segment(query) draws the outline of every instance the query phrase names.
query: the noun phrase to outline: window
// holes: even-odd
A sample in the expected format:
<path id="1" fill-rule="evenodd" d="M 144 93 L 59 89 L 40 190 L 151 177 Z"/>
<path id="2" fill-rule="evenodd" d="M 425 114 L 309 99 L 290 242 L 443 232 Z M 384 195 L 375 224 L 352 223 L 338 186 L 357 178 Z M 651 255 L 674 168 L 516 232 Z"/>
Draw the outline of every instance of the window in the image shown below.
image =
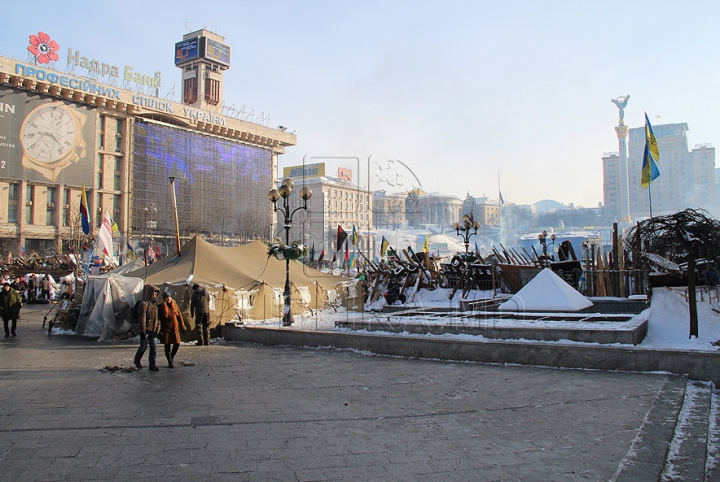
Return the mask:
<path id="1" fill-rule="evenodd" d="M 33 213 L 33 204 L 34 198 L 33 200 L 34 189 L 32 185 L 27 185 L 25 193 L 25 201 L 24 220 L 26 224 L 34 224 Z"/>
<path id="2" fill-rule="evenodd" d="M 115 144 L 115 148 L 116 152 L 121 152 L 122 150 L 123 139 L 122 132 L 122 122 L 120 119 L 116 119 L 116 130 L 115 137 L 116 141 Z"/>
<path id="3" fill-rule="evenodd" d="M 100 115 L 98 126 L 99 131 L 98 136 L 98 147 L 102 149 L 103 147 L 104 149 L 104 140 L 105 120 L 105 116 Z"/>
<path id="4" fill-rule="evenodd" d="M 100 190 L 103 186 L 102 180 L 103 178 L 103 155 L 99 153 L 98 157 L 97 168 L 97 186 Z"/>
<path id="5" fill-rule="evenodd" d="M 62 194 L 63 202 L 62 221 L 61 219 L 62 226 L 66 227 L 70 225 L 70 217 L 71 191 L 68 189 L 64 189 Z"/>
<path id="6" fill-rule="evenodd" d="M 8 207 L 8 223 L 18 223 L 18 211 L 19 189 L 19 184 L 9 184 Z"/>
<path id="7" fill-rule="evenodd" d="M 50 186 L 47 190 L 47 199 L 46 216 L 46 220 L 45 224 L 51 227 L 54 223 L 55 207 L 56 199 L 56 188 Z"/>

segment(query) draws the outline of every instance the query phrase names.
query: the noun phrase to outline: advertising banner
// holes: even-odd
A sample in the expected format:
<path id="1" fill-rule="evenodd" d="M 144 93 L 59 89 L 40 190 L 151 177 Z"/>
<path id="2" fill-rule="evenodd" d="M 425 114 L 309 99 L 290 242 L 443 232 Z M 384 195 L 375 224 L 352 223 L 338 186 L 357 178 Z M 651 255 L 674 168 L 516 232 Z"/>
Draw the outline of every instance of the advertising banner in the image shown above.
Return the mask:
<path id="1" fill-rule="evenodd" d="M 78 186 L 84 184 L 93 185 L 96 121 L 94 109 L 77 106 L 60 101 L 29 95 L 25 92 L 17 93 L 11 90 L 0 90 L 0 177 L 35 182 L 53 182 Z"/>

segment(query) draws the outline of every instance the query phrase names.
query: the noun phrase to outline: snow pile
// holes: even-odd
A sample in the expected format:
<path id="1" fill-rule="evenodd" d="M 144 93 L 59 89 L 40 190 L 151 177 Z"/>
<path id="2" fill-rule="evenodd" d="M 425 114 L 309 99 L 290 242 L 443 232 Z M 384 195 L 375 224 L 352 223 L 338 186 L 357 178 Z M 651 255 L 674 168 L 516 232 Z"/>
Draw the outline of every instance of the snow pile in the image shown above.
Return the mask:
<path id="1" fill-rule="evenodd" d="M 544 268 L 542 271 L 506 302 L 501 305 L 498 309 L 502 311 L 524 312 L 529 311 L 550 311 L 573 312 L 579 311 L 594 305 L 591 301 L 569 285 L 549 268 Z"/>
<path id="2" fill-rule="evenodd" d="M 716 299 L 711 301 L 707 296 L 704 300 L 699 300 L 697 304 L 698 320 L 698 339 L 689 339 L 689 303 L 683 292 L 667 288 L 654 288 L 652 295 L 651 307 L 638 316 L 648 319 L 648 333 L 640 346 L 700 350 L 717 350 L 713 343 L 720 340 L 720 306 Z"/>

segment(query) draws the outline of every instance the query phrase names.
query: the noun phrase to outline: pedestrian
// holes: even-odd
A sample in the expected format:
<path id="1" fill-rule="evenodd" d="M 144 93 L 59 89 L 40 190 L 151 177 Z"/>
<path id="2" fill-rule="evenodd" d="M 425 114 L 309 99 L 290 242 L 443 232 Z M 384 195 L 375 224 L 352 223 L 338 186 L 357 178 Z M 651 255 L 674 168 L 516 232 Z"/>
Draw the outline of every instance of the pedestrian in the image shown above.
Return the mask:
<path id="1" fill-rule="evenodd" d="M 25 294 L 26 286 L 24 282 L 21 278 L 16 276 L 10 286 L 13 289 L 20 295 L 21 299 L 25 299 Z"/>
<path id="2" fill-rule="evenodd" d="M 158 309 L 157 300 L 159 292 L 158 288 L 149 284 L 144 288 L 144 299 L 136 306 L 138 317 L 138 328 L 140 336 L 140 346 L 137 351 L 134 358 L 134 363 L 137 369 L 142 368 L 141 361 L 149 343 L 150 348 L 149 357 L 149 369 L 152 371 L 160 371 L 156 364 L 157 348 L 157 337 L 161 330 L 161 326 L 158 317 Z"/>
<path id="3" fill-rule="evenodd" d="M 50 298 L 50 288 L 51 284 L 50 279 L 48 274 L 47 274 L 40 280 L 41 299 L 45 299 L 49 300 Z"/>
<path id="4" fill-rule="evenodd" d="M 204 288 L 197 284 L 194 284 L 193 289 L 193 293 L 191 297 L 190 312 L 190 316 L 195 318 L 198 334 L 198 338 L 197 345 L 209 345 L 210 331 L 209 299 L 207 293 Z"/>
<path id="5" fill-rule="evenodd" d="M 406 299 L 405 295 L 400 293 L 400 285 L 398 284 L 396 279 L 392 278 L 389 283 L 387 292 L 386 296 L 386 300 L 389 305 L 394 305 L 396 301 L 400 301 L 403 305 L 405 303 Z"/>
<path id="6" fill-rule="evenodd" d="M 180 310 L 177 304 L 172 298 L 169 292 L 164 292 L 162 296 L 163 300 L 159 307 L 159 317 L 162 331 L 161 338 L 164 345 L 164 349 L 169 368 L 174 368 L 173 360 L 179 348 L 181 341 L 181 337 L 180 332 L 185 333 L 185 328 L 183 318 Z"/>
<path id="7" fill-rule="evenodd" d="M 30 275 L 28 282 L 28 302 L 32 304 L 36 301 L 37 293 L 38 283 L 36 275 L 34 273 Z"/>
<path id="8" fill-rule="evenodd" d="M 5 337 L 13 336 L 17 336 L 16 331 L 17 321 L 20 315 L 20 310 L 22 307 L 22 301 L 19 294 L 13 289 L 9 283 L 4 283 L 3 286 L 2 291 L 0 291 L 0 317 L 2 317 L 4 326 Z M 9 328 L 9 322 L 11 322 L 11 326 Z"/>

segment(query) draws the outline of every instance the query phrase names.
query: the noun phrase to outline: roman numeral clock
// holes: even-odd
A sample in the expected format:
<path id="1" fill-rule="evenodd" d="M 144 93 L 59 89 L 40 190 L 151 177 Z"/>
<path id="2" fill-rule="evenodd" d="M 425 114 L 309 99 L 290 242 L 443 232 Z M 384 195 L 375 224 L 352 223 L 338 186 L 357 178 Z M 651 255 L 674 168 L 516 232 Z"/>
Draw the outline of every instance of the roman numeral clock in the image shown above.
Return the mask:
<path id="1" fill-rule="evenodd" d="M 20 132 L 20 138 L 23 151 L 22 166 L 39 172 L 49 180 L 56 181 L 61 170 L 85 156 L 86 144 L 82 135 L 82 128 L 85 123 L 86 119 L 64 105 L 52 104 L 47 104 L 36 107 L 28 114 L 22 124 Z"/>

